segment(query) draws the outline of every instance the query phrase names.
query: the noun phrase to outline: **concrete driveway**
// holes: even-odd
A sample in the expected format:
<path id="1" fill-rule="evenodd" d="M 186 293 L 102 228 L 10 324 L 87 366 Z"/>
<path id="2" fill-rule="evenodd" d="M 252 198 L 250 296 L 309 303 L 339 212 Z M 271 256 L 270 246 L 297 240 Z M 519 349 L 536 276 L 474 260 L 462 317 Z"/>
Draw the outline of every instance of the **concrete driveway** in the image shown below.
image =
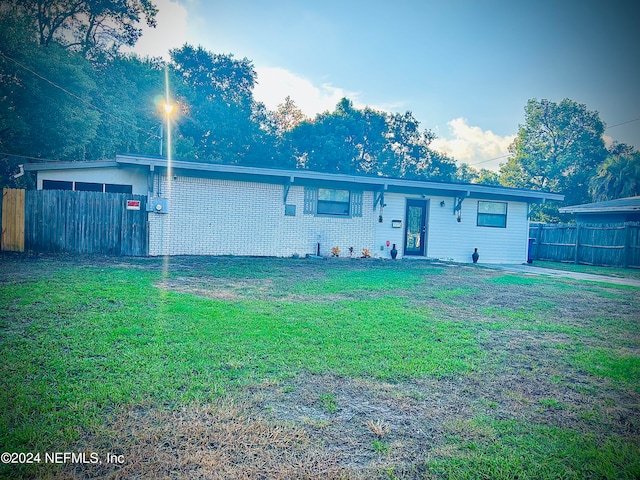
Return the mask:
<path id="1" fill-rule="evenodd" d="M 565 278 L 614 284 L 632 286 L 640 288 L 640 279 L 625 278 L 574 272 L 537 267 L 527 264 L 482 264 L 483 267 L 510 272 L 531 275 L 543 275 L 547 276 Z"/>

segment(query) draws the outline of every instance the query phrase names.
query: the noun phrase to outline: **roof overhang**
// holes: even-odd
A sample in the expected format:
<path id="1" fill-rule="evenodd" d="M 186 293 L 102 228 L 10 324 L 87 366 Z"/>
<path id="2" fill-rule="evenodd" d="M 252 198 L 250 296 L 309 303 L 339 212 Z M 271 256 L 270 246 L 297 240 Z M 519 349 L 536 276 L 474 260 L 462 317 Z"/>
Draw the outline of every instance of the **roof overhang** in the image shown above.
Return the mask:
<path id="1" fill-rule="evenodd" d="M 568 206 L 559 208 L 559 213 L 574 214 L 600 214 L 623 213 L 640 213 L 640 196 L 638 197 L 630 197 L 594 203 Z"/>
<path id="2" fill-rule="evenodd" d="M 284 184 L 317 185 L 332 185 L 342 187 L 357 185 L 366 190 L 400 193 L 410 193 L 462 197 L 475 197 L 505 199 L 532 202 L 552 200 L 563 201 L 564 195 L 553 193 L 475 184 L 462 184 L 414 180 L 395 178 L 320 172 L 297 169 L 282 169 L 206 163 L 175 160 L 170 163 L 175 174 L 184 171 L 192 171 L 204 176 L 208 174 L 220 178 Z M 129 155 L 117 155 L 116 162 L 123 165 L 142 165 L 154 168 L 168 168 L 169 161 L 165 158 Z"/>
<path id="3" fill-rule="evenodd" d="M 242 181 L 283 184 L 316 185 L 363 189 L 384 192 L 478 198 L 484 198 L 520 201 L 532 203 L 550 200 L 560 201 L 564 200 L 564 195 L 554 193 L 476 184 L 462 184 L 415 180 L 396 178 L 319 172 L 306 170 L 268 168 L 208 163 L 179 160 L 169 162 L 166 158 L 136 155 L 117 155 L 115 161 L 69 162 L 59 162 L 25 165 L 26 170 L 35 171 L 135 166 L 144 167 L 152 171 L 172 169 L 172 174 L 196 175 L 204 177 L 219 178 Z"/>
<path id="4" fill-rule="evenodd" d="M 579 208 L 579 206 L 568 206 L 559 208 L 559 212 L 565 214 L 591 214 L 614 213 L 640 213 L 640 206 L 616 207 L 603 207 L 595 209 L 585 208 Z"/>
<path id="5" fill-rule="evenodd" d="M 25 171 L 42 171 L 63 170 L 76 169 L 99 168 L 118 167 L 118 162 L 114 161 L 80 161 L 78 162 L 57 162 L 35 163 L 28 163 L 24 165 Z"/>

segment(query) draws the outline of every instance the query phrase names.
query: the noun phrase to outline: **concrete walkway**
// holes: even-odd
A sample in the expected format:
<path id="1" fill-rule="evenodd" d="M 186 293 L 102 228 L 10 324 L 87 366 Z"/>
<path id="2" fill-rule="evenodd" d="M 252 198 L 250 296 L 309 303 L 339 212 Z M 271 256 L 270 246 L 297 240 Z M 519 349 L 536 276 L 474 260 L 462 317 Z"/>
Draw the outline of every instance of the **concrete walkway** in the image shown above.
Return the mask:
<path id="1" fill-rule="evenodd" d="M 560 278 L 569 278 L 573 279 L 631 286 L 640 287 L 640 279 L 636 279 L 583 273 L 572 272 L 568 271 L 537 267 L 527 264 L 482 264 L 482 266 L 493 269 L 529 275 L 542 275 Z"/>

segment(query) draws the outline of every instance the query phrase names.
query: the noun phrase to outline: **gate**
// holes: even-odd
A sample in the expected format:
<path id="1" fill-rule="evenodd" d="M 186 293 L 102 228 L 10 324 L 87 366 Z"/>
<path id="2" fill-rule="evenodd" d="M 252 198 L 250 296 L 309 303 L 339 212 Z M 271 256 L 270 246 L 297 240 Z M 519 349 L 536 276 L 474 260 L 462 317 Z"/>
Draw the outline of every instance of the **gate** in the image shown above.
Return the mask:
<path id="1" fill-rule="evenodd" d="M 1 241 L 1 251 L 12 251 L 23 252 L 25 248 L 24 238 L 25 236 L 25 190 L 21 189 L 16 189 L 4 188 L 2 192 L 1 225 L 2 230 Z"/>

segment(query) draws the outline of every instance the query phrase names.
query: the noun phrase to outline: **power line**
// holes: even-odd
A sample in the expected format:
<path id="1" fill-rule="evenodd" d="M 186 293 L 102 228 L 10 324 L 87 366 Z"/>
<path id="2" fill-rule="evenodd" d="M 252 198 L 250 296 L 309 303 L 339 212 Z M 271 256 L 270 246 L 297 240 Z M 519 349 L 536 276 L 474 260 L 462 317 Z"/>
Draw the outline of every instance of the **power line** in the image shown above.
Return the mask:
<path id="1" fill-rule="evenodd" d="M 26 159 L 30 160 L 34 160 L 52 162 L 57 160 L 54 159 L 49 159 L 38 157 L 33 157 L 24 155 L 14 154 L 6 152 L 0 152 L 0 156 L 11 157 Z M 7 160 L 7 158 L 2 158 L 4 159 L 0 159 L 3 161 Z"/>
<path id="2" fill-rule="evenodd" d="M 142 128 L 121 118 L 114 114 L 94 105 L 90 102 L 69 91 L 63 87 L 34 71 L 28 67 L 0 51 L 0 56 L 14 63 L 23 69 L 29 72 L 38 78 L 46 82 L 86 105 L 130 127 L 145 133 L 149 133 L 149 131 Z M 157 138 L 161 138 L 158 135 Z"/>
<path id="3" fill-rule="evenodd" d="M 510 154 L 506 154 L 501 156 L 500 156 L 484 160 L 479 162 L 475 162 L 467 165 L 472 166 L 481 164 L 497 160 L 500 160 L 498 159 L 509 157 Z"/>
<path id="4" fill-rule="evenodd" d="M 606 127 L 606 130 L 612 128 L 622 125 L 635 122 L 638 121 L 640 121 L 640 117 L 634 119 L 622 122 Z"/>

